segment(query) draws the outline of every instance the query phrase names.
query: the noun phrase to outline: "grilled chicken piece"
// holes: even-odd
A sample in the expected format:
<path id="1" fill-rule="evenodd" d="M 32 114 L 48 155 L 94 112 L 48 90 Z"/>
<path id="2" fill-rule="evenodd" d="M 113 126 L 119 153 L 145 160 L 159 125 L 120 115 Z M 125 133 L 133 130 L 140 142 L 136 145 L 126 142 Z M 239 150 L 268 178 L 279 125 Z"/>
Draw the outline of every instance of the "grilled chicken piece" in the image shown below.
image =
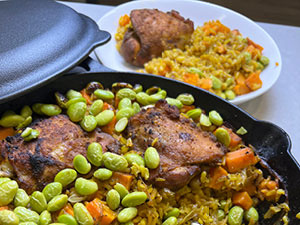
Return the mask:
<path id="1" fill-rule="evenodd" d="M 156 9 L 140 9 L 138 10 L 131 10 L 130 17 L 133 28 L 129 29 L 125 34 L 120 50 L 121 54 L 128 63 L 137 66 L 142 66 L 153 58 L 161 56 L 162 51 L 169 49 L 178 48 L 183 50 L 194 30 L 194 25 L 192 21 L 188 19 L 186 20 L 177 12 L 173 10 L 167 13 L 162 12 Z"/>
<path id="2" fill-rule="evenodd" d="M 194 122 L 180 115 L 179 110 L 174 106 L 170 106 L 165 100 L 161 100 L 156 103 L 155 107 L 144 109 L 139 113 L 130 118 L 129 124 L 127 130 L 129 136 L 131 136 L 136 151 L 143 152 L 150 146 L 155 138 L 158 138 L 154 146 L 157 150 L 160 156 L 160 164 L 158 168 L 150 171 L 150 177 L 149 181 L 159 187 L 165 187 L 175 191 L 187 184 L 200 170 L 200 165 L 215 163 L 221 160 L 226 150 L 224 146 L 217 142 L 215 136 L 210 133 L 202 131 Z"/>
<path id="3" fill-rule="evenodd" d="M 45 185 L 53 181 L 55 176 L 61 169 L 73 167 L 73 158 L 78 154 L 86 155 L 86 149 L 91 142 L 97 142 L 101 144 L 104 152 L 107 151 L 116 151 L 119 147 L 119 142 L 108 134 L 102 133 L 100 129 L 97 129 L 90 133 L 84 132 L 80 127 L 80 126 L 70 121 L 66 115 L 59 115 L 46 119 L 42 119 L 34 123 L 31 127 L 40 131 L 38 139 L 28 142 L 24 142 L 20 134 L 7 138 L 0 143 L 0 151 L 2 159 L 9 162 L 12 166 L 17 177 L 20 187 L 30 193 L 34 190 L 42 190 Z"/>

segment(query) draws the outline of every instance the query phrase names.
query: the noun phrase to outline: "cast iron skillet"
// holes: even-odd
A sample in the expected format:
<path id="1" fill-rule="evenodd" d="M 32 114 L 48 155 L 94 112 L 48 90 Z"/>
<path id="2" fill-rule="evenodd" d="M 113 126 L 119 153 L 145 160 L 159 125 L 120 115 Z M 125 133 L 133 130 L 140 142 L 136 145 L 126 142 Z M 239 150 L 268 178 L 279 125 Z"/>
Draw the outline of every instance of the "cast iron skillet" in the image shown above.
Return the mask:
<path id="1" fill-rule="evenodd" d="M 281 178 L 282 184 L 287 188 L 289 199 L 289 205 L 291 209 L 289 214 L 290 224 L 299 224 L 299 220 L 297 220 L 295 216 L 300 209 L 300 195 L 299 191 L 300 183 L 300 167 L 294 158 L 291 154 L 291 140 L 286 132 L 274 124 L 257 120 L 245 112 L 234 105 L 208 92 L 184 83 L 159 76 L 146 74 L 115 72 L 102 66 L 96 62 L 88 58 L 81 66 L 76 68 L 69 74 L 65 75 L 50 83 L 16 99 L 0 105 L 0 113 L 8 109 L 20 110 L 21 107 L 26 104 L 30 105 L 34 103 L 41 102 L 47 103 L 54 102 L 54 92 L 57 91 L 64 93 L 71 88 L 77 90 L 84 88 L 86 84 L 92 81 L 99 81 L 106 87 L 110 88 L 112 83 L 119 82 L 127 82 L 133 84 L 137 83 L 142 85 L 146 88 L 156 85 L 166 90 L 169 96 L 174 97 L 181 93 L 191 93 L 195 98 L 195 105 L 207 111 L 215 109 L 223 116 L 224 120 L 230 123 L 237 130 L 240 126 L 244 126 L 248 132 L 243 138 L 246 143 L 254 146 L 258 155 L 269 164 L 269 165 Z M 265 220 L 260 223 L 265 225 L 274 224 L 275 220 Z M 266 205 L 262 204 L 260 211 L 266 212 Z M 262 213 L 259 218 L 263 218 Z"/>

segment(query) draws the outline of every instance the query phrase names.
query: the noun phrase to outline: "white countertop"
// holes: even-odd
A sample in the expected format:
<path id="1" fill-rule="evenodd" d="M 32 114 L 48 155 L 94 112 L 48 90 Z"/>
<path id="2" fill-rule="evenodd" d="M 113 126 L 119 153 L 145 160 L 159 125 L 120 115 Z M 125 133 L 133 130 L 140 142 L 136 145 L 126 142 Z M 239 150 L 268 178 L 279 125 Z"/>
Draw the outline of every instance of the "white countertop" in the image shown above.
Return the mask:
<path id="1" fill-rule="evenodd" d="M 281 53 L 282 61 L 283 62 L 281 74 L 275 85 L 265 94 L 255 99 L 243 104 L 239 105 L 242 108 L 258 119 L 271 122 L 281 127 L 290 135 L 292 142 L 292 152 L 299 163 L 300 161 L 300 101 L 296 100 L 300 98 L 300 38 L 300 27 L 287 26 L 283 25 L 279 25 L 257 22 L 261 27 L 271 35 L 277 44 Z M 91 4 L 77 3 L 61 2 L 76 10 L 78 12 L 88 16 L 97 22 L 106 12 L 113 8 L 112 6 L 97 5 Z M 95 56 L 92 53 L 92 56 L 95 60 Z"/>

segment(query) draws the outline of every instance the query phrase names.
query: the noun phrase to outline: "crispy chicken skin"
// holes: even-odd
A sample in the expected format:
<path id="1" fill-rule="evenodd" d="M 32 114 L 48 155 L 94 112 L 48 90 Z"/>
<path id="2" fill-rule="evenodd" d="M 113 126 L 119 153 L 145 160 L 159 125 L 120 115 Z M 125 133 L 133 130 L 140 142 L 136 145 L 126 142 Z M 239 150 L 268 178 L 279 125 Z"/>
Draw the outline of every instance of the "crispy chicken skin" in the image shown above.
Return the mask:
<path id="1" fill-rule="evenodd" d="M 61 169 L 73 167 L 73 158 L 78 154 L 86 155 L 86 149 L 91 142 L 97 142 L 101 144 L 104 152 L 107 151 L 117 151 L 120 143 L 108 134 L 102 133 L 100 129 L 97 129 L 90 133 L 84 132 L 80 127 L 80 126 L 70 121 L 66 115 L 59 115 L 53 117 L 36 121 L 31 127 L 40 131 L 38 139 L 28 142 L 24 142 L 20 134 L 7 138 L 0 143 L 0 152 L 3 160 L 8 160 L 12 166 L 17 177 L 20 187 L 24 189 L 29 193 L 35 190 L 42 190 L 45 185 L 53 181 L 55 176 Z"/>
<path id="2" fill-rule="evenodd" d="M 154 146 L 157 150 L 160 156 L 160 164 L 158 168 L 150 171 L 150 177 L 149 181 L 159 187 L 165 187 L 175 191 L 188 183 L 192 177 L 198 173 L 200 169 L 200 164 L 209 164 L 219 162 L 227 149 L 217 141 L 215 136 L 210 133 L 203 131 L 192 121 L 180 115 L 179 110 L 174 106 L 170 106 L 165 100 L 161 100 L 156 103 L 155 107 L 144 109 L 139 113 L 130 118 L 129 124 L 127 130 L 128 135 L 131 137 L 136 151 L 143 153 L 152 143 L 156 137 L 157 141 Z"/>
<path id="3" fill-rule="evenodd" d="M 194 25 L 192 21 L 188 19 L 186 20 L 177 12 L 173 10 L 167 13 L 162 12 L 156 9 L 140 9 L 138 10 L 131 10 L 130 17 L 133 28 L 129 29 L 125 34 L 120 50 L 121 55 L 123 56 L 126 62 L 136 66 L 142 66 L 153 58 L 161 56 L 161 54 L 164 50 L 176 48 L 184 49 L 185 46 L 188 42 L 190 37 L 194 30 Z"/>

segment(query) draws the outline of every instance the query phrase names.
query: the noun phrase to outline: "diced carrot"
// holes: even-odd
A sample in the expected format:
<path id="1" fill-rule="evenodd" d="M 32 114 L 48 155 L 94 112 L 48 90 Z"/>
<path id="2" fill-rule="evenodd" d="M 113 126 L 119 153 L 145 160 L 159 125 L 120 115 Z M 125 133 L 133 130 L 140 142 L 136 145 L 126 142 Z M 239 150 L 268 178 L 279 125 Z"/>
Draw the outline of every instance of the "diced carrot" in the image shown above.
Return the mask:
<path id="1" fill-rule="evenodd" d="M 219 32 L 225 33 L 229 33 L 230 31 L 230 29 L 224 25 L 218 20 L 216 21 L 212 21 L 206 22 L 202 28 L 202 29 L 205 33 L 207 35 L 214 35 Z"/>
<path id="2" fill-rule="evenodd" d="M 95 198 L 94 200 L 85 204 L 86 207 L 90 214 L 93 218 L 97 225 L 100 222 L 101 218 L 103 215 L 103 205 L 98 198 Z"/>
<path id="3" fill-rule="evenodd" d="M 103 211 L 103 216 L 102 216 L 100 224 L 103 225 L 109 225 L 116 219 L 117 215 L 114 211 L 111 210 L 108 206 L 104 204 L 104 202 L 99 201 L 102 203 Z"/>
<path id="4" fill-rule="evenodd" d="M 248 45 L 248 48 L 247 46 L 246 51 L 250 53 L 251 54 L 251 58 L 253 59 L 257 59 L 257 57 L 260 53 L 261 54 L 259 49 L 256 48 L 252 45 Z"/>
<path id="5" fill-rule="evenodd" d="M 249 93 L 251 91 L 249 87 L 244 83 L 245 84 L 238 84 L 234 86 L 233 91 L 234 91 L 236 95 L 241 95 Z"/>
<path id="6" fill-rule="evenodd" d="M 118 107 L 120 100 L 120 99 L 116 97 L 114 103 L 115 108 L 119 108 Z"/>
<path id="7" fill-rule="evenodd" d="M 0 131 L 0 140 L 2 140 L 9 136 L 13 136 L 15 133 L 14 129 L 10 127 L 6 128 L 2 128 L 1 126 Z"/>
<path id="8" fill-rule="evenodd" d="M 251 39 L 247 38 L 248 44 L 248 45 L 252 45 L 253 46 L 260 51 L 263 51 L 264 48 L 261 46 L 252 41 Z"/>
<path id="9" fill-rule="evenodd" d="M 258 160 L 254 153 L 252 149 L 248 147 L 241 149 L 231 152 L 227 153 L 225 157 L 227 170 L 231 173 L 234 173 L 239 171 L 244 168 L 248 167 L 248 166 L 256 164 Z"/>
<path id="10" fill-rule="evenodd" d="M 235 78 L 236 83 L 239 84 L 244 84 L 246 79 L 244 75 L 242 73 L 238 73 L 238 74 Z"/>
<path id="11" fill-rule="evenodd" d="M 68 214 L 72 216 L 74 216 L 74 213 L 72 205 L 69 203 L 67 203 L 61 210 L 59 214 L 60 215 L 64 214 Z"/>
<path id="12" fill-rule="evenodd" d="M 254 91 L 262 87 L 262 82 L 259 76 L 260 75 L 260 71 L 256 71 L 256 72 L 250 74 L 248 78 L 246 79 L 245 84 L 253 91 Z"/>
<path id="13" fill-rule="evenodd" d="M 0 206 L 0 211 L 7 210 L 10 208 L 7 206 L 2 206 L 1 208 Z"/>
<path id="14" fill-rule="evenodd" d="M 128 190 L 130 189 L 131 183 L 133 179 L 133 176 L 129 174 L 125 173 L 118 172 L 114 172 L 111 178 L 111 180 L 115 183 L 119 183 L 123 185 Z"/>
<path id="15" fill-rule="evenodd" d="M 201 78 L 199 82 L 199 87 L 204 89 L 207 90 L 211 89 L 212 87 L 212 80 L 209 78 Z"/>
<path id="16" fill-rule="evenodd" d="M 129 24 L 130 20 L 130 17 L 126 14 L 122 16 L 121 16 L 119 20 L 119 24 L 120 26 L 124 26 L 128 24 Z"/>
<path id="17" fill-rule="evenodd" d="M 271 181 L 273 180 L 269 181 L 268 181 L 266 185 L 269 190 L 273 190 L 278 188 L 278 183 L 275 181 Z"/>
<path id="18" fill-rule="evenodd" d="M 189 105 L 185 105 L 179 110 L 183 113 L 185 113 L 189 111 L 190 110 L 195 109 L 195 106 L 193 105 L 187 106 Z"/>
<path id="19" fill-rule="evenodd" d="M 114 116 L 111 122 L 110 122 L 106 125 L 102 127 L 101 128 L 102 131 L 104 132 L 112 135 L 114 131 L 115 125 L 117 121 L 116 118 L 116 116 Z"/>
<path id="20" fill-rule="evenodd" d="M 241 207 L 245 210 L 246 210 L 250 209 L 253 203 L 252 199 L 251 198 L 247 192 L 245 191 L 243 192 L 237 192 L 233 194 L 232 201 L 234 205 L 237 205 Z"/>
<path id="21" fill-rule="evenodd" d="M 189 73 L 185 73 L 187 74 L 184 74 L 183 79 L 184 82 L 197 86 L 199 83 L 200 79 L 198 74 Z"/>
<path id="22" fill-rule="evenodd" d="M 227 171 L 223 168 L 219 166 L 217 167 L 211 168 L 209 172 L 210 178 L 210 180 L 209 187 L 218 190 L 220 190 L 224 183 L 224 181 L 220 181 L 220 177 L 221 178 L 228 175 Z"/>
<path id="23" fill-rule="evenodd" d="M 227 127 L 223 126 L 221 127 L 225 129 L 228 131 L 228 132 L 230 136 L 230 141 L 231 139 L 229 146 L 230 147 L 235 147 L 239 144 L 241 143 L 242 139 L 242 138 L 237 135 L 237 134 L 232 131 L 233 130 Z"/>
<path id="24" fill-rule="evenodd" d="M 106 102 L 103 103 L 102 111 L 109 109 L 110 110 L 114 110 L 114 107 Z"/>
<path id="25" fill-rule="evenodd" d="M 91 105 L 92 103 L 91 97 L 86 93 L 86 89 L 84 89 L 79 92 L 83 95 L 81 96 L 86 99 L 87 103 L 87 104 Z"/>
<path id="26" fill-rule="evenodd" d="M 251 196 L 255 195 L 257 190 L 255 185 L 252 183 L 248 183 L 250 184 L 245 185 L 243 189 L 243 191 L 245 191 Z"/>

